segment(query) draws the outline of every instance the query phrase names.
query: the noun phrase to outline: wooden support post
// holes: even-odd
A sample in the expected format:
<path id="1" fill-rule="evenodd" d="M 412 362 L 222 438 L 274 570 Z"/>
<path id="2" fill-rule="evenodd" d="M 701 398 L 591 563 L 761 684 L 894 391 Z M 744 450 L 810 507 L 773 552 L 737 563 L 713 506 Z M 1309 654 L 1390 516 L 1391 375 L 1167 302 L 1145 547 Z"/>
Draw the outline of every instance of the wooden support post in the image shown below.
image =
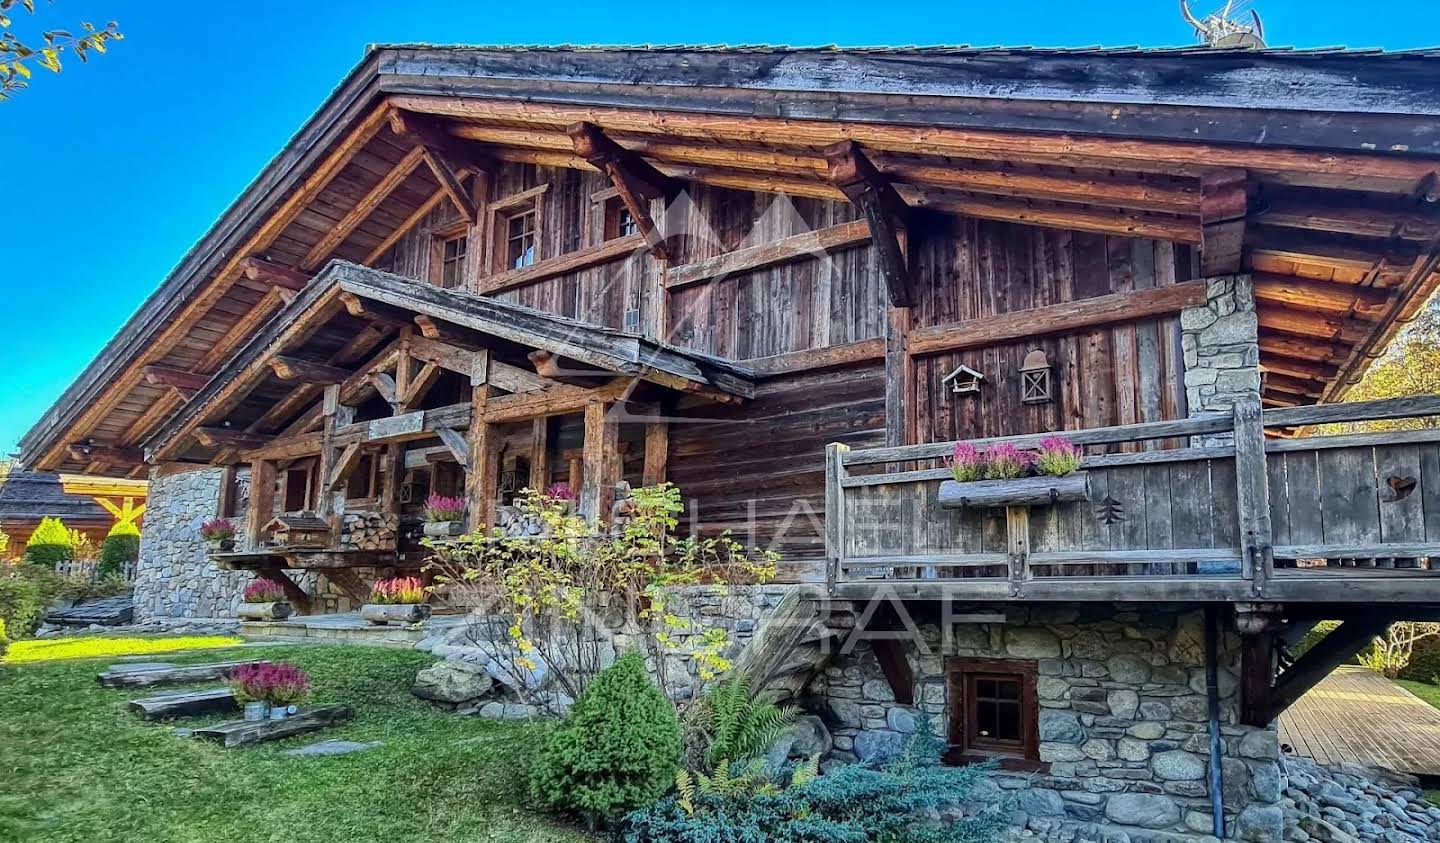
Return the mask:
<path id="1" fill-rule="evenodd" d="M 530 490 L 543 493 L 549 485 L 549 417 L 533 419 L 532 427 L 530 473 L 528 483 Z"/>
<path id="2" fill-rule="evenodd" d="M 867 639 L 898 705 L 914 705 L 914 674 L 906 655 L 903 641 L 892 638 L 879 637 Z"/>
<path id="3" fill-rule="evenodd" d="M 582 484 L 579 500 L 581 515 L 597 526 L 608 516 L 618 475 L 614 468 L 619 465 L 618 425 L 610 418 L 611 402 L 596 401 L 586 405 L 584 413 L 584 436 L 582 452 L 583 466 Z"/>
<path id="4" fill-rule="evenodd" d="M 1251 584 L 1252 596 L 1263 597 L 1273 569 L 1273 542 L 1262 413 L 1258 395 L 1237 403 L 1233 406 L 1237 500 L 1243 575 Z"/>
<path id="5" fill-rule="evenodd" d="M 1008 506 L 1006 510 L 1007 543 L 1010 569 L 1010 596 L 1017 598 L 1023 596 L 1024 587 L 1031 575 L 1028 564 L 1029 546 L 1029 508 L 1025 506 Z"/>
<path id="6" fill-rule="evenodd" d="M 841 483 L 847 474 L 843 464 L 844 454 L 850 450 L 849 446 L 839 443 L 831 443 L 826 446 L 825 527 L 828 590 L 832 595 L 843 572 L 842 566 L 846 553 L 844 489 Z"/>
<path id="7" fill-rule="evenodd" d="M 910 444 L 915 434 L 915 382 L 913 357 L 907 351 L 908 340 L 913 320 L 912 310 L 908 307 L 890 307 L 888 313 L 885 362 L 885 443 L 888 448 Z M 898 466 L 890 470 L 904 470 Z"/>
<path id="8" fill-rule="evenodd" d="M 247 550 L 258 550 L 263 544 L 264 528 L 274 515 L 274 499 L 277 483 L 277 473 L 275 463 L 269 460 L 257 459 L 251 463 L 251 481 L 249 505 L 247 512 L 247 529 L 248 539 Z"/>
<path id="9" fill-rule="evenodd" d="M 1246 219 L 1249 209 L 1251 188 L 1248 173 L 1244 170 L 1224 170 L 1205 174 L 1201 179 L 1201 203 L 1200 207 L 1202 231 L 1201 258 L 1201 272 L 1205 277 L 1239 272 L 1241 268 L 1245 236 Z"/>
<path id="10" fill-rule="evenodd" d="M 878 171 L 857 143 L 845 141 L 826 148 L 823 153 L 829 165 L 828 178 L 861 212 L 869 224 L 872 241 L 880 256 L 881 269 L 886 281 L 892 305 L 906 307 L 912 304 L 913 294 L 906 244 L 910 208 L 895 190 L 889 179 Z"/>
<path id="11" fill-rule="evenodd" d="M 642 484 L 646 486 L 652 486 L 665 482 L 667 471 L 669 422 L 662 420 L 646 422 L 645 433 L 645 443 Z"/>
<path id="12" fill-rule="evenodd" d="M 325 484 L 336 473 L 336 467 L 342 454 L 335 441 L 337 428 L 353 423 L 356 408 L 340 403 L 340 385 L 332 384 L 326 387 L 322 401 L 322 441 L 318 472 L 318 479 L 321 484 L 315 503 L 319 517 L 331 519 L 332 533 L 337 540 L 343 517 L 345 490 L 334 491 Z"/>
<path id="13" fill-rule="evenodd" d="M 1346 663 L 1370 643 L 1375 636 L 1383 635 L 1394 618 L 1388 616 L 1348 619 L 1323 637 L 1289 668 L 1277 677 L 1270 694 L 1267 709 L 1263 713 L 1263 722 L 1256 722 L 1249 725 L 1269 725 L 1304 694 L 1341 665 Z"/>
<path id="14" fill-rule="evenodd" d="M 466 437 L 469 451 L 469 464 L 466 473 L 465 493 L 470 531 L 488 530 L 494 524 L 494 492 L 496 485 L 497 468 L 493 459 L 495 426 L 485 421 L 485 413 L 489 398 L 490 386 L 486 383 L 472 384 L 472 420 Z"/>
<path id="15" fill-rule="evenodd" d="M 1253 726 L 1264 727 L 1269 725 L 1269 712 L 1271 708 L 1272 685 L 1274 677 L 1274 634 L 1269 629 L 1242 635 L 1240 691 L 1241 711 L 1241 722 Z"/>

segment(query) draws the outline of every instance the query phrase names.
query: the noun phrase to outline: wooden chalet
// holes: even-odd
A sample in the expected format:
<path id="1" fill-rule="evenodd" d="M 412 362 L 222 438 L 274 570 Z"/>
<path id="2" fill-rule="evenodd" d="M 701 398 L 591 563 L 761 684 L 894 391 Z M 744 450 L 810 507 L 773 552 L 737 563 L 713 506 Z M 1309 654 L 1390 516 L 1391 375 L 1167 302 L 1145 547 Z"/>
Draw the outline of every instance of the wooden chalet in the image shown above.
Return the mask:
<path id="1" fill-rule="evenodd" d="M 4 552 L 5 558 L 20 558 L 30 537 L 44 517 L 60 518 L 67 528 L 81 531 L 98 547 L 109 533 L 121 524 L 140 528 L 146 507 L 146 483 L 142 480 L 47 473 L 13 470 L 0 479 L 0 527 L 10 539 Z"/>
<path id="2" fill-rule="evenodd" d="M 248 519 L 246 541 L 220 564 L 268 571 L 319 568 L 358 594 L 352 567 L 417 565 L 419 510 L 429 492 L 464 496 L 473 528 L 490 524 L 517 488 L 570 482 L 585 513 L 603 520 L 615 482 L 677 482 L 698 529 L 728 529 L 783 552 L 789 577 L 826 582 L 833 596 L 994 601 L 1149 600 L 1289 604 L 1372 623 L 1440 603 L 1440 446 L 1434 433 L 1297 437 L 1315 423 L 1436 414 L 1435 397 L 1372 405 L 1334 404 L 1440 283 L 1440 56 L 1424 53 L 1256 50 L 450 48 L 388 45 L 369 54 L 21 444 L 28 467 L 127 476 L 229 467 L 221 509 Z M 1088 448 L 1089 497 L 1051 506 L 944 510 L 935 490 L 955 440 L 1033 440 L 1060 430 Z M 1216 339 L 1203 331 L 1240 308 L 1240 333 Z M 1243 395 L 1223 406 L 1210 401 L 1217 383 Z M 1220 373 L 1195 368 L 1212 351 Z"/>

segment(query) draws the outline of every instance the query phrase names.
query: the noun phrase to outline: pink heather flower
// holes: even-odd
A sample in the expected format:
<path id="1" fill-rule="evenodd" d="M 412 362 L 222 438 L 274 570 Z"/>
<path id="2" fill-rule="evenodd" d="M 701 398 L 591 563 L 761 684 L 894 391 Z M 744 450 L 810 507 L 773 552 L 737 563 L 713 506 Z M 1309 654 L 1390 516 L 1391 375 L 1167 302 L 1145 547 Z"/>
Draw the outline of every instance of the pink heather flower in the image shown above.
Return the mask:
<path id="1" fill-rule="evenodd" d="M 200 536 L 206 540 L 222 540 L 232 538 L 236 532 L 234 525 L 229 520 L 222 518 L 216 518 L 202 524 L 198 531 Z"/>
<path id="2" fill-rule="evenodd" d="M 949 462 L 949 466 L 956 481 L 961 482 L 968 482 L 983 479 L 985 472 L 985 456 L 971 444 L 964 442 L 960 442 L 955 445 L 953 454 Z"/>
<path id="3" fill-rule="evenodd" d="M 279 602 L 285 600 L 283 589 L 277 582 L 264 578 L 253 581 L 243 591 L 242 600 L 247 603 L 262 603 Z"/>
<path id="4" fill-rule="evenodd" d="M 544 492 L 544 496 L 553 500 L 564 501 L 576 501 L 576 494 L 568 482 L 556 482 L 547 487 Z"/>
<path id="5" fill-rule="evenodd" d="M 448 497 L 436 494 L 432 494 L 426 499 L 425 512 L 426 519 L 431 522 L 450 522 L 464 520 L 465 500 L 459 497 Z"/>
<path id="6" fill-rule="evenodd" d="M 1021 450 L 1012 444 L 1003 441 L 991 447 L 985 453 L 987 466 L 986 475 L 989 479 L 1011 479 L 1024 476 L 1035 462 L 1035 457 L 1031 452 Z"/>
<path id="7" fill-rule="evenodd" d="M 1035 467 L 1040 473 L 1053 476 L 1063 476 L 1073 473 L 1080 468 L 1083 457 L 1083 451 L 1068 439 L 1059 435 L 1047 437 L 1041 440 L 1035 462 Z"/>
<path id="8" fill-rule="evenodd" d="M 424 601 L 424 586 L 421 580 L 415 577 L 397 577 L 377 580 L 373 585 L 369 601 L 374 604 L 416 604 Z"/>

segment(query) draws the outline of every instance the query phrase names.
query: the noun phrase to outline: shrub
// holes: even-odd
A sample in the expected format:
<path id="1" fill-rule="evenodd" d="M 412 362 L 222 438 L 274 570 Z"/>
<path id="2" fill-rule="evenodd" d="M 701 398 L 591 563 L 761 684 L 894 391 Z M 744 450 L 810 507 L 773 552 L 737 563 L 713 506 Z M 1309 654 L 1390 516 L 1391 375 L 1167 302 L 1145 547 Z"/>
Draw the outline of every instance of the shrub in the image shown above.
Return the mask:
<path id="1" fill-rule="evenodd" d="M 138 533 L 112 532 L 102 543 L 96 574 L 97 578 L 121 576 L 126 565 L 138 560 L 140 540 Z"/>
<path id="2" fill-rule="evenodd" d="M 232 522 L 223 518 L 216 518 L 202 524 L 198 531 L 201 538 L 207 541 L 228 540 L 235 536 L 236 530 Z"/>
<path id="3" fill-rule="evenodd" d="M 1068 439 L 1060 436 L 1050 436 L 1041 440 L 1037 449 L 1033 466 L 1040 474 L 1054 476 L 1066 476 L 1079 470 L 1083 456 L 1082 450 Z"/>
<path id="4" fill-rule="evenodd" d="M 535 799 L 547 807 L 581 814 L 590 826 L 614 823 L 628 812 L 655 801 L 666 792 L 674 778 L 681 752 L 681 730 L 671 702 L 650 682 L 642 656 L 630 651 L 600 673 L 575 703 L 568 717 L 547 741 L 532 770 L 532 789 Z"/>
<path id="5" fill-rule="evenodd" d="M 6 626 L 4 620 L 0 618 L 0 661 L 3 661 L 8 651 L 10 641 L 6 634 Z"/>
<path id="6" fill-rule="evenodd" d="M 308 674 L 293 665 L 285 663 L 256 663 L 240 665 L 231 670 L 227 677 L 227 684 L 240 702 L 263 701 L 279 705 L 298 703 L 309 695 L 310 681 Z"/>
<path id="7" fill-rule="evenodd" d="M 371 604 L 418 604 L 424 601 L 425 589 L 421 579 L 414 577 L 398 577 L 378 580 L 373 584 L 369 599 Z"/>
<path id="8" fill-rule="evenodd" d="M 242 594 L 242 601 L 248 603 L 264 603 L 281 602 L 285 600 L 285 596 L 282 586 L 271 579 L 261 578 L 253 581 L 246 586 Z"/>
<path id="9" fill-rule="evenodd" d="M 48 516 L 43 518 L 26 544 L 25 559 L 29 563 L 43 566 L 52 570 L 60 563 L 72 559 L 74 545 L 71 533 L 60 519 Z"/>
<path id="10" fill-rule="evenodd" d="M 435 523 L 461 522 L 464 518 L 465 501 L 462 497 L 448 497 L 432 493 L 426 500 L 425 509 L 425 517 L 428 522 Z"/>
<path id="11" fill-rule="evenodd" d="M 788 785 L 741 789 L 714 783 L 698 787 L 682 781 L 680 791 L 626 817 L 623 838 L 629 843 L 738 843 L 745 841 L 867 843 L 982 843 L 995 839 L 1010 817 L 1008 804 L 995 805 L 987 813 L 940 825 L 924 822 L 926 814 L 939 806 L 964 801 L 978 779 L 990 773 L 987 764 L 950 768 L 940 766 L 941 742 L 932 734 L 928 720 L 923 718 L 919 729 L 907 742 L 902 752 L 884 765 L 851 764 L 819 777 L 811 763 L 793 770 Z"/>
<path id="12" fill-rule="evenodd" d="M 1409 663 L 1400 674 L 1400 678 L 1408 680 L 1420 681 L 1435 684 L 1433 680 L 1440 671 L 1440 638 L 1430 638 L 1423 641 L 1416 643 Z"/>
<path id="13" fill-rule="evenodd" d="M 47 605 L 40 584 L 20 574 L 19 569 L 35 566 L 20 565 L 0 567 L 0 600 L 0 619 L 16 637 L 29 635 L 39 624 Z"/>

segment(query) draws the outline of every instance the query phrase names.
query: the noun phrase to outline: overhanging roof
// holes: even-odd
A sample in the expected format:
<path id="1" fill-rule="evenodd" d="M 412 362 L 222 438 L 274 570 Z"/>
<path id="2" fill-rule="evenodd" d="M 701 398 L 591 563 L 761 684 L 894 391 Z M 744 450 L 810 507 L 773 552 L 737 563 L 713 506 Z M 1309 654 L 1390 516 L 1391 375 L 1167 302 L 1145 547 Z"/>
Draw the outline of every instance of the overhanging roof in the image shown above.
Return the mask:
<path id="1" fill-rule="evenodd" d="M 452 130 L 487 132 L 498 140 L 484 141 L 503 161 L 574 159 L 547 147 L 569 119 L 614 120 L 637 134 L 623 141 L 644 154 L 688 121 L 702 117 L 757 121 L 756 137 L 782 126 L 791 138 L 762 154 L 806 168 L 812 148 L 888 126 L 961 138 L 946 155 L 1005 161 L 1018 150 L 1055 165 L 1193 176 L 1254 152 L 1266 153 L 1254 172 L 1278 185 L 1303 189 L 1381 189 L 1400 200 L 1440 164 L 1440 59 L 1432 52 L 1314 51 L 901 48 L 531 48 L 403 46 L 375 47 L 21 442 L 21 457 L 28 466 L 127 473 L 134 464 L 69 459 L 65 444 L 86 439 L 130 450 L 180 406 L 175 393 L 145 382 L 140 369 L 154 363 L 208 377 L 232 351 L 209 342 L 256 311 L 265 289 L 238 278 L 237 263 L 252 255 L 304 255 L 320 237 L 300 216 L 321 203 L 353 202 L 357 189 L 327 193 L 326 183 L 348 166 L 361 177 L 360 194 L 373 183 L 339 151 L 358 135 L 370 155 L 387 152 L 380 102 L 390 97 L 457 122 Z M 1359 277 L 1384 278 L 1400 293 L 1359 324 L 1344 313 L 1284 323 L 1277 330 L 1320 335 L 1332 343 L 1334 357 L 1292 367 L 1279 377 L 1305 376 L 1333 399 L 1373 349 L 1421 303 L 1432 287 L 1433 244 L 1411 241 L 1373 260 L 1346 247 L 1331 250 Z M 1263 272 L 1291 269 L 1301 281 L 1313 278 L 1314 265 L 1291 266 L 1306 248 L 1268 243 Z M 1384 203 L 1323 223 L 1331 233 L 1369 222 L 1377 239 L 1392 210 Z M 654 159 L 678 178 L 719 179 L 702 165 L 667 162 L 658 150 Z M 740 143 L 707 127 L 680 132 L 681 140 L 721 146 Z M 804 190 L 809 182 L 787 175 L 770 180 L 772 191 Z M 1127 141 L 1170 142 L 1168 159 Z M 359 239 L 334 253 L 358 260 L 369 250 Z M 1303 150 L 1325 152 L 1302 167 L 1293 158 Z M 431 189 L 422 172 L 414 177 L 414 192 Z M 1000 132 L 1017 133 L 998 146 L 987 146 Z M 1076 152 L 1103 142 L 1105 154 Z M 964 198 L 972 212 L 984 214 L 984 205 Z M 539 146 L 511 138 L 527 132 Z M 1271 287 L 1278 298 L 1294 291 Z"/>

